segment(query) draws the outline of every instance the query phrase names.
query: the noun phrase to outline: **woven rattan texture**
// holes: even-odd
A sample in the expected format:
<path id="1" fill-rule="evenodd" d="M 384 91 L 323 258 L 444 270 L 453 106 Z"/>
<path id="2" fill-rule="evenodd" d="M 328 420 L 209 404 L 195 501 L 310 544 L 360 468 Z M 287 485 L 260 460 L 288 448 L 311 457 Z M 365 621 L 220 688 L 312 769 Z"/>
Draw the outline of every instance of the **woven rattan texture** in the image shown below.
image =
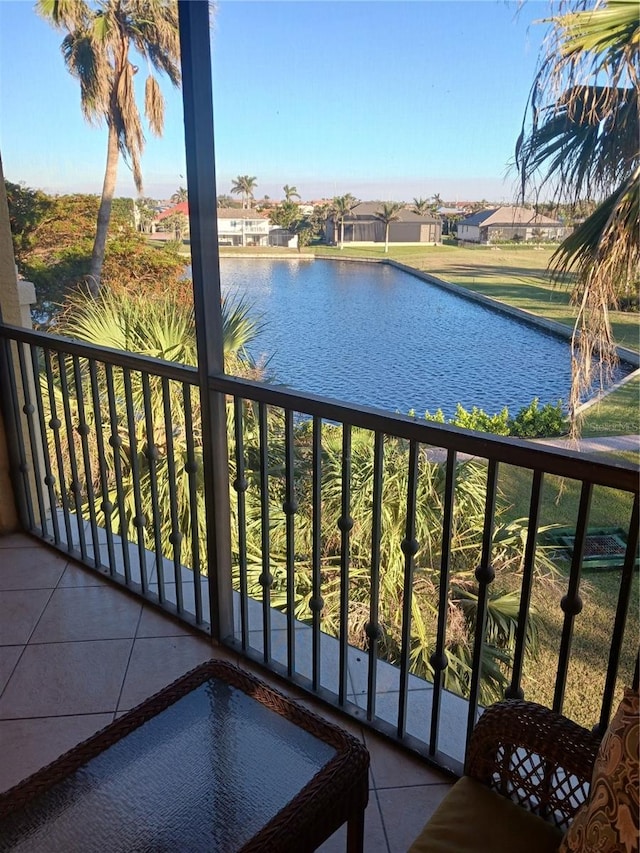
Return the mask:
<path id="1" fill-rule="evenodd" d="M 600 739 L 584 728 L 543 706 L 519 700 L 508 700 L 490 707 L 483 713 L 473 733 L 467 757 L 466 773 L 499 793 L 549 821 L 561 829 L 566 829 L 580 805 L 587 800 L 593 766 Z"/>

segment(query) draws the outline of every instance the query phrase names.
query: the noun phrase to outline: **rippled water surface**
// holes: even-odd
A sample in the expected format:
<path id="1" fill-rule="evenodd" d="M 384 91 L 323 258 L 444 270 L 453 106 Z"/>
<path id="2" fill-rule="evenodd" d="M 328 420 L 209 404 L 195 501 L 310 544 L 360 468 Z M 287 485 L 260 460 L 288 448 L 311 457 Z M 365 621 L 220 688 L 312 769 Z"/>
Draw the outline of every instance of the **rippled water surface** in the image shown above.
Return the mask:
<path id="1" fill-rule="evenodd" d="M 569 345 L 565 341 L 385 265 L 327 261 L 276 261 L 222 258 L 221 265 L 223 292 L 244 296 L 265 326 L 251 348 L 253 356 L 270 355 L 269 368 L 276 381 L 303 392 L 311 392 L 345 401 L 405 412 L 413 408 L 418 414 L 442 408 L 446 416 L 453 414 L 457 402 L 495 412 L 506 406 L 515 411 L 537 397 L 545 404 L 567 396 L 570 378 Z"/>

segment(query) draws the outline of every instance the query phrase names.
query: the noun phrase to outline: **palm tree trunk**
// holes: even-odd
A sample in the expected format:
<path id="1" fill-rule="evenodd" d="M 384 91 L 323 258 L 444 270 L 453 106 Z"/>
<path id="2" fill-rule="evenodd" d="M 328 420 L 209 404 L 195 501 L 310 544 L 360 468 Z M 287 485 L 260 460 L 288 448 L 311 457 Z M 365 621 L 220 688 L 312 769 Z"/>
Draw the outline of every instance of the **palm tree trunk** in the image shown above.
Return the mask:
<path id="1" fill-rule="evenodd" d="M 108 135 L 108 152 L 102 194 L 97 218 L 96 233 L 92 255 L 89 275 L 87 281 L 89 291 L 94 298 L 99 295 L 101 284 L 101 273 L 104 260 L 107 236 L 116 181 L 119 151 L 117 133 L 114 127 L 110 123 Z"/>
<path id="2" fill-rule="evenodd" d="M 388 253 L 388 243 L 389 229 L 389 225 L 387 222 L 385 230 L 385 253 Z"/>
<path id="3" fill-rule="evenodd" d="M 342 218 L 341 221 L 340 239 L 340 243 L 339 248 L 343 250 L 344 238 L 344 218 Z"/>

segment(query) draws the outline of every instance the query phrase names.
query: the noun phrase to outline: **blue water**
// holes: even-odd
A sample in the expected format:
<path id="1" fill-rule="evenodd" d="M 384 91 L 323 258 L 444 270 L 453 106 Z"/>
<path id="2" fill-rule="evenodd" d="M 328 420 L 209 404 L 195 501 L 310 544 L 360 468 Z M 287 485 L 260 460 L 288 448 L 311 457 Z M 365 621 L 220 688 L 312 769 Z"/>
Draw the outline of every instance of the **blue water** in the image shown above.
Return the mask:
<path id="1" fill-rule="evenodd" d="M 264 326 L 250 350 L 254 358 L 269 357 L 268 369 L 276 382 L 302 392 L 311 392 L 339 400 L 407 413 L 412 408 L 419 414 L 441 408 L 447 416 L 452 415 L 458 402 L 468 409 L 475 405 L 493 414 L 507 405 L 512 413 L 538 396 L 542 404 L 567 398 L 570 380 L 570 358 L 568 342 L 385 265 L 327 261 L 277 261 L 222 258 L 220 262 L 223 292 L 245 297 Z"/>

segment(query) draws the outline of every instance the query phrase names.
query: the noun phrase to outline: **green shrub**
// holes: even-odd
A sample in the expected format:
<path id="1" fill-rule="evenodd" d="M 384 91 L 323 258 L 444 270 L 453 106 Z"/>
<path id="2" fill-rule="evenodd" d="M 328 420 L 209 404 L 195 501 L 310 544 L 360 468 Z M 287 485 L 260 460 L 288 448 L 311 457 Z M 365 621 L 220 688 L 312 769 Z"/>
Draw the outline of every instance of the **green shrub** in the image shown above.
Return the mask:
<path id="1" fill-rule="evenodd" d="M 521 408 L 515 417 L 509 420 L 510 434 L 519 437 L 527 438 L 559 436 L 567 432 L 566 424 L 561 401 L 554 405 L 549 403 L 540 408 L 538 398 L 534 398 L 528 406 Z"/>
<path id="2" fill-rule="evenodd" d="M 424 415 L 425 420 L 438 423 L 446 423 L 466 429 L 506 436 L 515 436 L 525 438 L 550 437 L 562 435 L 567 432 L 566 421 L 561 400 L 556 404 L 546 404 L 540 407 L 538 398 L 534 398 L 529 405 L 521 408 L 515 417 L 511 417 L 506 406 L 498 413 L 491 415 L 475 405 L 469 412 L 458 402 L 454 417 L 447 420 L 439 407 L 433 414 L 427 410 Z M 416 414 L 412 409 L 409 413 L 413 418 Z"/>
<path id="3" fill-rule="evenodd" d="M 490 415 L 480 408 L 475 406 L 468 412 L 459 402 L 456 408 L 456 412 L 453 418 L 449 420 L 450 424 L 459 427 L 482 432 L 487 432 L 499 435 L 509 435 L 509 415 L 507 407 L 504 407 L 502 411 L 493 415 Z"/>

